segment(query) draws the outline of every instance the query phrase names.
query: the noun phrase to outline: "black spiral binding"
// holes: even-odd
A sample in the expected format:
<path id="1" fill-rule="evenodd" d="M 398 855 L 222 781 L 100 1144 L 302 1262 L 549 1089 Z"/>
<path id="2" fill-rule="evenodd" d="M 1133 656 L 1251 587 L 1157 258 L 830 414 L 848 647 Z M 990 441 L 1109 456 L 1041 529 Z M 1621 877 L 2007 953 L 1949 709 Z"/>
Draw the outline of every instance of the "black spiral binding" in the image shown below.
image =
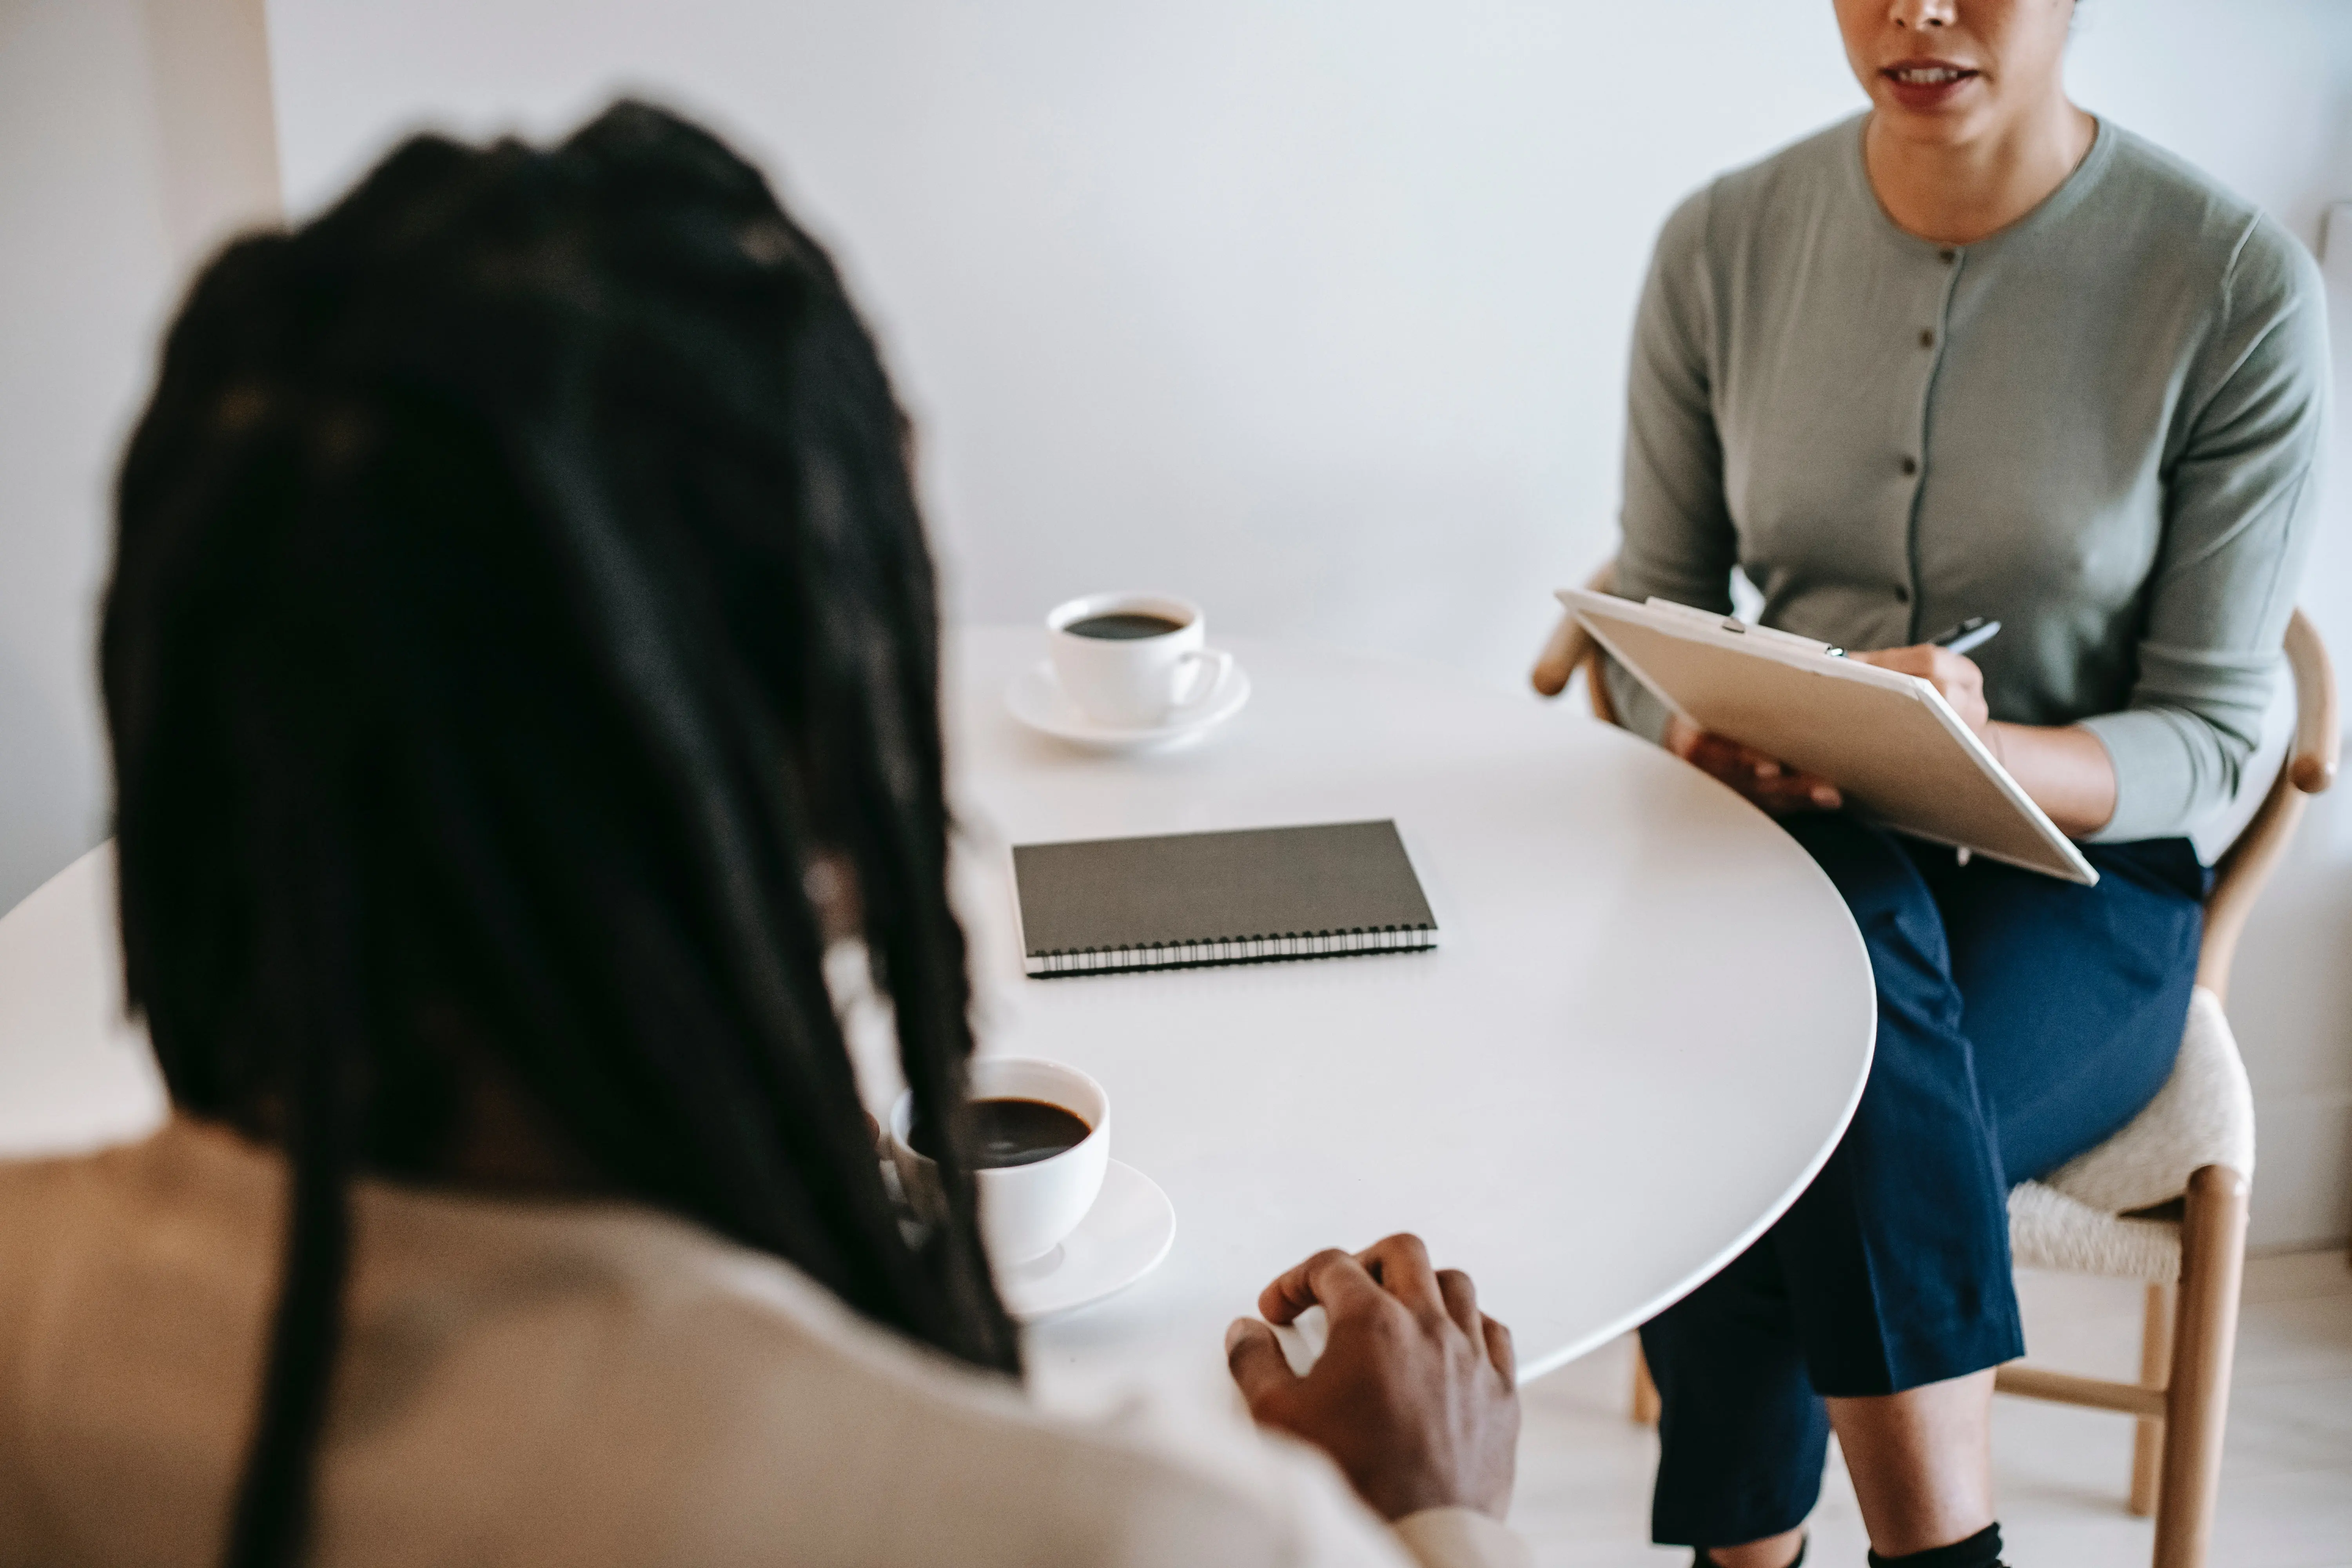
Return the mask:
<path id="1" fill-rule="evenodd" d="M 1430 951 L 1439 944 L 1435 927 L 1389 927 L 1147 944 L 1113 948 L 1069 950 L 1025 955 L 1026 974 L 1038 978 L 1217 966 Z"/>

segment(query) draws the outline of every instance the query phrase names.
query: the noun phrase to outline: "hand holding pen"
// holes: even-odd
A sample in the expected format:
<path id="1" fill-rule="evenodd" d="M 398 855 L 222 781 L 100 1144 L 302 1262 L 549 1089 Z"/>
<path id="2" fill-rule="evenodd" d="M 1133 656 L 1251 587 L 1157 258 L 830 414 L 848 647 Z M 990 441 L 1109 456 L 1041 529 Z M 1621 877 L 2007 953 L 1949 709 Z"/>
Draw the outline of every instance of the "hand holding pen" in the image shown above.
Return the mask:
<path id="1" fill-rule="evenodd" d="M 1990 719 L 1984 696 L 1981 669 L 1966 654 L 1984 645 L 2001 629 L 2000 621 L 1979 616 L 1966 620 L 1926 643 L 1872 652 L 1848 654 L 1851 658 L 1919 678 L 1934 685 L 1958 717 L 1981 736 L 1987 733 Z"/>
<path id="2" fill-rule="evenodd" d="M 1734 788 L 1761 808 L 1775 815 L 1840 808 L 1843 794 L 1828 780 L 1803 773 L 1753 749 L 1705 731 L 1678 715 L 1670 721 L 1664 742 L 1669 750 Z M 1958 715 L 2000 752 L 1990 731 L 1980 669 L 1966 654 L 1988 642 L 2000 628 L 2000 621 L 1973 616 L 1926 643 L 1843 657 L 1917 677 L 1932 683 Z"/>

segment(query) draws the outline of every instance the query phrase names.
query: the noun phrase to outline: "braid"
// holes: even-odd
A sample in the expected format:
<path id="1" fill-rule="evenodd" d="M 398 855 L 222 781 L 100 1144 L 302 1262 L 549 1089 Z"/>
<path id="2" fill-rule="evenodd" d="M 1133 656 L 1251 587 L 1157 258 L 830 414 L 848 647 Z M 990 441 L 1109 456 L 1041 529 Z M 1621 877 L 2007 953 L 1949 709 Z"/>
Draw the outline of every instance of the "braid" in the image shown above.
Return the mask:
<path id="1" fill-rule="evenodd" d="M 227 1559 L 233 1564 L 276 1564 L 297 1561 L 310 1518 L 317 1439 L 324 1424 L 331 1370 L 339 1341 L 350 1236 L 347 1184 L 352 1151 L 346 1060 L 355 1034 L 349 1018 L 289 1018 L 274 1019 L 268 1034 L 280 1047 L 279 1081 L 291 1086 L 283 1139 L 289 1158 L 289 1219 L 283 1279 L 272 1329 L 257 1422 L 232 1517 Z M 299 927 L 275 921 L 264 940 L 264 963 L 291 973 L 319 963 L 331 964 L 349 953 L 348 904 L 340 899 L 333 838 L 302 834 L 299 851 L 327 862 L 318 884 L 322 906 L 309 911 L 314 922 Z"/>
<path id="2" fill-rule="evenodd" d="M 125 458 L 100 655 L 115 759 L 125 973 L 177 1104 L 281 1145 L 290 1172 L 285 1272 L 226 1562 L 257 1568 L 301 1559 L 350 1253 L 347 1184 L 361 1171 L 431 1177 L 463 1121 L 464 1038 L 494 1056 L 607 1185 L 790 1261 L 870 1318 L 980 1366 L 1019 1372 L 1018 1341 L 987 1273 L 966 1151 L 941 1151 L 950 1219 L 911 1242 L 884 1189 L 824 974 L 824 931 L 804 887 L 820 855 L 854 868 L 875 973 L 895 1005 L 905 1074 L 926 1120 L 955 1129 L 971 1045 L 963 936 L 950 908 L 934 578 L 903 457 L 904 424 L 873 345 L 824 252 L 782 213 L 759 175 L 709 135 L 657 110 L 620 104 L 553 151 L 413 140 L 309 226 L 234 245 L 201 278 L 169 335 L 160 383 Z"/>

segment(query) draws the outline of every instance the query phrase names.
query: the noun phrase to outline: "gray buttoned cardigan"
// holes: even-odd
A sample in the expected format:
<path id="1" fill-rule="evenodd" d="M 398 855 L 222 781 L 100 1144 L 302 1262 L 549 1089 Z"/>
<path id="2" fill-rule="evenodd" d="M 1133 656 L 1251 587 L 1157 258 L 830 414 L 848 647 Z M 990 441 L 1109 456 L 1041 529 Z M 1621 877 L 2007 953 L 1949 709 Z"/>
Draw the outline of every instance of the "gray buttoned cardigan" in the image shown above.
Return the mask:
<path id="1" fill-rule="evenodd" d="M 1899 230 L 1868 185 L 1859 115 L 1717 181 L 1683 203 L 1663 229 L 1638 314 L 1633 352 L 1618 593 L 1727 610 L 1735 563 L 1763 594 L 1763 623 L 1857 650 L 1919 642 L 1973 615 L 1998 617 L 2005 629 L 1977 654 L 1993 718 L 2037 725 L 2080 723 L 2105 743 L 2118 777 L 2116 807 L 2096 841 L 2178 835 L 2227 803 L 2257 742 L 2313 524 L 2329 374 L 2322 280 L 2302 245 L 2248 204 L 2137 136 L 2101 121 L 2090 152 L 2060 188 L 2016 224 L 1970 247 L 1943 247 Z M 1656 737 L 1665 711 L 1619 669 L 1611 685 L 1631 726 Z"/>

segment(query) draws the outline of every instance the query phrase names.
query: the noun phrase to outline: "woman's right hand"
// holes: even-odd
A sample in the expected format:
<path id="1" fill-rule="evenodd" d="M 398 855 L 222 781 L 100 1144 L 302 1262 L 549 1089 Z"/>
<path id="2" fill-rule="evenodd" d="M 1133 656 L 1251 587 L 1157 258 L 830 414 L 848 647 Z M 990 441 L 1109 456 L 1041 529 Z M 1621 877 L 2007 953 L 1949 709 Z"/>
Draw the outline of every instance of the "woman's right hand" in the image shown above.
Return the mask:
<path id="1" fill-rule="evenodd" d="M 1670 720 L 1663 742 L 1666 749 L 1738 791 L 1759 807 L 1776 816 L 1808 811 L 1838 809 L 1843 803 L 1840 792 L 1825 779 L 1790 768 L 1776 759 L 1703 729 L 1677 715 Z"/>
<path id="2" fill-rule="evenodd" d="M 1390 1521 L 1433 1507 L 1467 1507 L 1501 1518 L 1507 1510 L 1514 1478 L 1519 1416 L 1511 1336 L 1505 1326 L 1479 1311 L 1471 1279 L 1458 1270 L 1435 1271 L 1419 1237 L 1397 1234 L 1354 1256 L 1334 1248 L 1318 1254 L 1281 1276 L 1264 1291 L 1258 1303 L 1266 1321 L 1237 1320 L 1227 1331 L 1228 1363 L 1255 1419 L 1313 1444 L 1330 1455 L 1367 1504 Z M 1329 1328 L 1324 1351 L 1305 1377 L 1293 1373 L 1268 1322 L 1288 1324 L 1315 1304 L 1326 1309 Z"/>

